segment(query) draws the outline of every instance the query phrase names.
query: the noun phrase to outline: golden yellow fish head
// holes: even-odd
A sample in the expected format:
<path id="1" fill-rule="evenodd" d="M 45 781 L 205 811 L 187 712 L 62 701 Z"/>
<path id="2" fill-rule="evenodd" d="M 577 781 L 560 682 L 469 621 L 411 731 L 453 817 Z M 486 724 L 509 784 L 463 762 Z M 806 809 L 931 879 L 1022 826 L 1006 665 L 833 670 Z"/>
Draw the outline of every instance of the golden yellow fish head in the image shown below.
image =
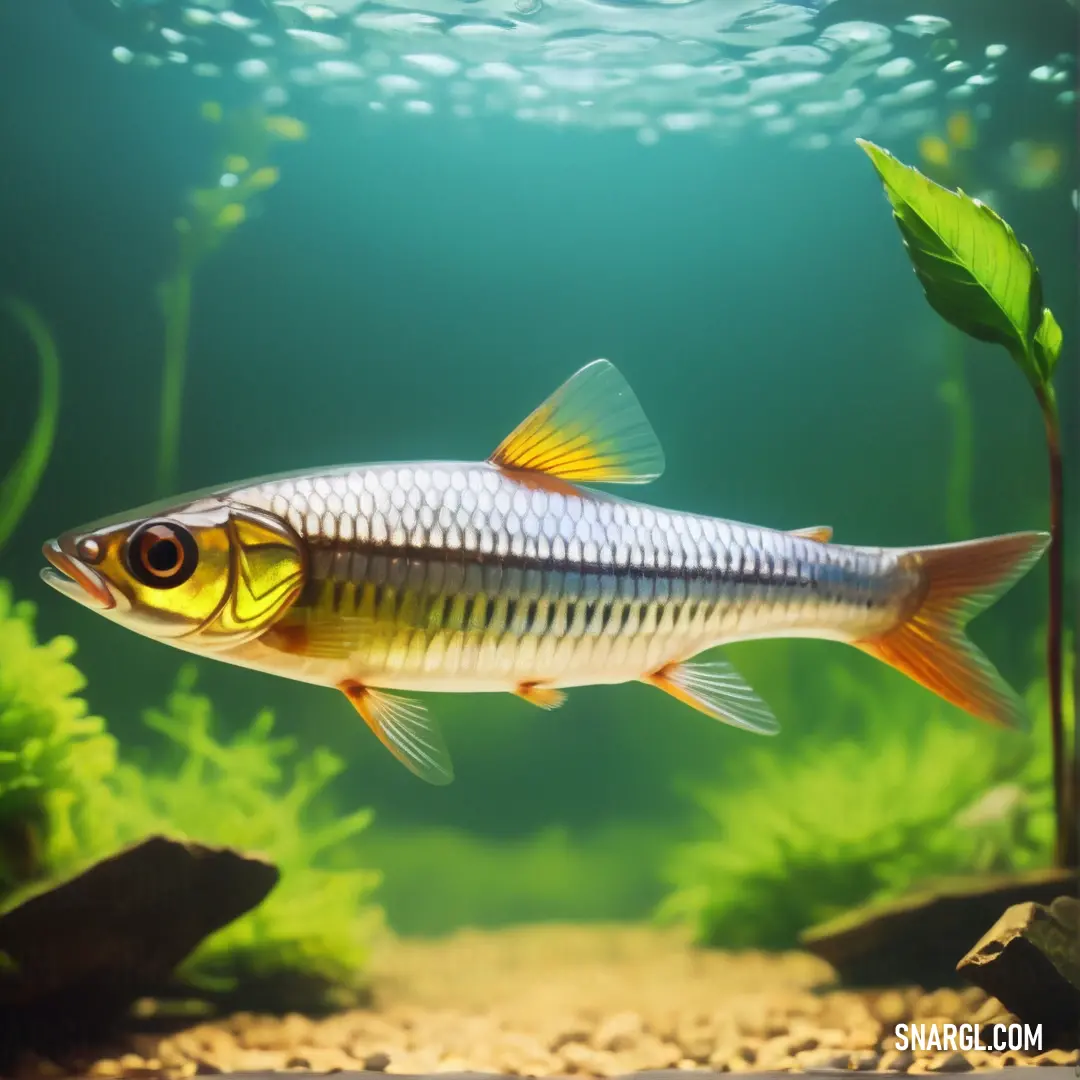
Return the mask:
<path id="1" fill-rule="evenodd" d="M 213 497 L 151 515 L 134 515 L 73 530 L 45 543 L 42 550 L 51 567 L 40 572 L 47 583 L 72 599 L 139 633 L 197 651 L 228 649 L 258 636 L 274 623 L 295 600 L 305 581 L 306 559 L 303 544 L 287 524 L 269 513 Z"/>

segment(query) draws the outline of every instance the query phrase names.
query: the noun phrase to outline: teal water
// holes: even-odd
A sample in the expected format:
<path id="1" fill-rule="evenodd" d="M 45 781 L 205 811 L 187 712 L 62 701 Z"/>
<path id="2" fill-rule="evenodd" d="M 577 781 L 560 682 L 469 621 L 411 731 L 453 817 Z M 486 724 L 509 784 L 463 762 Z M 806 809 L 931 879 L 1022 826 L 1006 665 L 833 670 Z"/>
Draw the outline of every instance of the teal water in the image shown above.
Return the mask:
<path id="1" fill-rule="evenodd" d="M 553 6 L 516 13 L 544 31 L 513 38 L 495 6 L 363 7 L 372 17 L 341 49 L 276 28 L 269 74 L 253 77 L 251 46 L 161 41 L 162 4 L 88 2 L 64 6 L 6 5 L 0 13 L 0 119 L 5 177 L 0 189 L 0 291 L 30 300 L 54 330 L 63 362 L 62 410 L 52 458 L 34 500 L 0 558 L 0 576 L 37 605 L 40 636 L 73 635 L 90 705 L 126 747 L 148 744 L 139 711 L 164 699 L 184 658 L 69 603 L 38 581 L 41 542 L 59 531 L 148 501 L 155 492 L 164 334 L 156 291 L 174 256 L 173 220 L 214 161 L 214 128 L 199 117 L 201 102 L 266 103 L 305 122 L 308 138 L 273 150 L 282 179 L 196 272 L 176 493 L 278 471 L 352 462 L 482 456 L 574 369 L 601 355 L 616 363 L 639 395 L 667 452 L 667 472 L 637 498 L 780 528 L 830 523 L 839 542 L 900 545 L 953 540 L 957 521 L 975 536 L 1046 526 L 1047 504 L 1042 423 L 1027 386 L 1002 349 L 965 340 L 926 305 L 870 164 L 852 140 L 861 133 L 919 165 L 918 139 L 967 109 L 978 142 L 958 156 L 958 183 L 989 200 L 1033 250 L 1066 342 L 1058 386 L 1066 433 L 1077 431 L 1075 107 L 1070 98 L 1075 11 L 1065 2 L 1026 3 L 1017 21 L 1014 0 L 926 1 L 922 13 L 953 25 L 917 33 L 900 28 L 912 5 L 861 3 L 859 48 L 746 60 L 758 48 L 811 48 L 838 23 L 852 24 L 851 4 L 731 5 L 718 4 Z M 733 784 L 761 757 L 796 766 L 803 754 L 901 724 L 916 746 L 941 722 L 992 740 L 992 733 L 839 644 L 761 642 L 731 650 L 749 681 L 775 708 L 784 732 L 771 741 L 719 726 L 642 686 L 577 690 L 561 710 L 546 714 L 510 697 L 432 697 L 457 765 L 454 786 L 431 789 L 400 769 L 335 693 L 198 660 L 199 686 L 234 726 L 267 705 L 304 747 L 327 746 L 349 763 L 332 792 L 340 812 L 370 805 L 376 817 L 361 853 L 387 872 L 382 898 L 392 924 L 409 932 L 534 917 L 646 917 L 665 891 L 660 868 L 667 851 L 701 831 L 687 788 Z M 974 626 L 973 635 L 1020 690 L 1039 678 L 1046 562 Z M 32 354 L 14 325 L 0 325 L 0 473 L 15 458 L 31 425 L 38 391 Z M 973 423 L 969 509 L 949 502 L 956 423 L 940 392 L 960 364 Z M 836 670 L 876 688 L 870 706 L 836 701 Z M 1053 148 L 1057 169 L 1045 186 L 1032 186 L 1031 141 Z M 738 102 L 718 102 L 718 64 L 740 65 Z M 338 0 L 320 24 L 338 30 L 354 10 Z M 519 94 L 528 85 L 551 90 L 554 111 L 535 115 L 545 98 Z M 824 67 L 828 89 L 790 77 Z M 193 3 L 223 32 L 222 5 Z M 386 21 L 411 9 L 444 23 Z M 512 65 L 521 78 L 494 78 L 490 64 Z M 492 24 L 490 34 L 460 32 L 472 20 Z M 1075 593 L 1075 544 L 1067 562 Z"/>

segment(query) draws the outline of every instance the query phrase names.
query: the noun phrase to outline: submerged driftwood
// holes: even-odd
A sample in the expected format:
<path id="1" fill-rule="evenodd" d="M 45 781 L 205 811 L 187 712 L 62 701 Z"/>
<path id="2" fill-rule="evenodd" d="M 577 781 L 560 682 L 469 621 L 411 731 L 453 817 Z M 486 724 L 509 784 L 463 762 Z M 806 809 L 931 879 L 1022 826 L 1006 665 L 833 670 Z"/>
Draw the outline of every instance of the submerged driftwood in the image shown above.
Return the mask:
<path id="1" fill-rule="evenodd" d="M 0 917 L 0 1047 L 58 1043 L 101 1035 L 126 1013 L 135 1000 L 163 989 L 174 969 L 206 938 L 259 904 L 277 883 L 279 871 L 266 860 L 229 850 L 154 835 L 99 862 L 73 878 L 32 897 Z"/>
<path id="2" fill-rule="evenodd" d="M 918 893 L 891 901 L 871 904 L 805 931 L 799 938 L 803 948 L 834 966 L 844 984 L 854 987 L 914 984 L 929 988 L 956 985 L 962 981 L 956 965 L 1007 907 L 1026 902 L 1049 904 L 1060 896 L 1073 895 L 1076 890 L 1076 871 L 1051 869 L 1020 874 L 944 881 Z"/>
<path id="3" fill-rule="evenodd" d="M 1060 897 L 1048 907 L 1028 902 L 1010 907 L 956 967 L 965 978 L 998 999 L 1020 1020 L 1033 1024 L 1042 1024 L 1050 1038 L 1076 1034 L 1075 1027 L 1080 1017 L 1080 901 L 1073 897 Z"/>

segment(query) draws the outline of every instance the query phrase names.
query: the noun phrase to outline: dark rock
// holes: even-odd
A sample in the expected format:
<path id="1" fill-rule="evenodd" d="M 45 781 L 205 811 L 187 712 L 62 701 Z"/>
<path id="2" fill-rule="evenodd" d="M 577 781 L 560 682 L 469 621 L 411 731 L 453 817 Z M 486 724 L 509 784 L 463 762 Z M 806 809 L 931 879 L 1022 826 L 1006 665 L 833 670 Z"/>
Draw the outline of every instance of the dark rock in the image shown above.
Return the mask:
<path id="1" fill-rule="evenodd" d="M 76 876 L 30 898 L 0 916 L 0 1047 L 54 1046 L 103 1035 L 140 997 L 150 996 L 165 987 L 172 972 L 204 939 L 259 904 L 278 881 L 278 870 L 267 861 L 231 850 L 153 836 L 102 860 Z"/>
<path id="2" fill-rule="evenodd" d="M 1045 904 L 1076 892 L 1076 871 L 1053 869 L 1011 875 L 943 881 L 927 889 L 896 900 L 868 905 L 808 930 L 799 937 L 803 948 L 831 964 L 848 987 L 873 987 L 916 984 L 925 987 L 959 986 L 961 979 L 956 967 L 969 943 L 978 939 L 1008 906 L 1029 901 Z"/>
<path id="3" fill-rule="evenodd" d="M 1023 1022 L 1042 1025 L 1050 1038 L 1070 1033 L 1075 1037 L 1075 1026 L 1080 1015 L 1080 901 L 1073 897 L 1059 897 L 1048 908 L 1034 903 L 1023 903 L 1010 907 L 959 963 L 956 968 L 963 976 L 995 998 Z"/>

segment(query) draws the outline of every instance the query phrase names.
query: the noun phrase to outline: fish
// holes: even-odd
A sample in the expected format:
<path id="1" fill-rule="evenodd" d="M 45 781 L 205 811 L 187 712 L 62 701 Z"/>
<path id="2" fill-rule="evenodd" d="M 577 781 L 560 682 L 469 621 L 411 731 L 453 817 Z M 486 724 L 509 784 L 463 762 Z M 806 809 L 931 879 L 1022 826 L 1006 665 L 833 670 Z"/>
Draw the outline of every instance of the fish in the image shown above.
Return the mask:
<path id="1" fill-rule="evenodd" d="M 439 785 L 455 776 L 449 751 L 433 715 L 415 694 L 503 692 L 545 709 L 557 708 L 574 686 L 642 682 L 717 720 L 754 733 L 775 734 L 780 725 L 769 707 L 723 655 L 702 655 L 733 641 L 807 636 L 847 643 L 881 660 L 977 718 L 1014 727 L 1025 721 L 1021 699 L 963 631 L 969 620 L 996 601 L 1037 562 L 1050 535 L 1035 530 L 936 546 L 887 548 L 836 544 L 829 527 L 774 529 L 629 501 L 592 485 L 643 485 L 661 476 L 665 452 L 635 393 L 614 364 L 600 358 L 578 369 L 481 461 L 427 461 L 346 466 L 272 476 L 190 494 L 64 533 L 43 545 L 45 583 L 114 622 L 186 652 L 340 691 L 392 755 L 419 778 Z"/>

